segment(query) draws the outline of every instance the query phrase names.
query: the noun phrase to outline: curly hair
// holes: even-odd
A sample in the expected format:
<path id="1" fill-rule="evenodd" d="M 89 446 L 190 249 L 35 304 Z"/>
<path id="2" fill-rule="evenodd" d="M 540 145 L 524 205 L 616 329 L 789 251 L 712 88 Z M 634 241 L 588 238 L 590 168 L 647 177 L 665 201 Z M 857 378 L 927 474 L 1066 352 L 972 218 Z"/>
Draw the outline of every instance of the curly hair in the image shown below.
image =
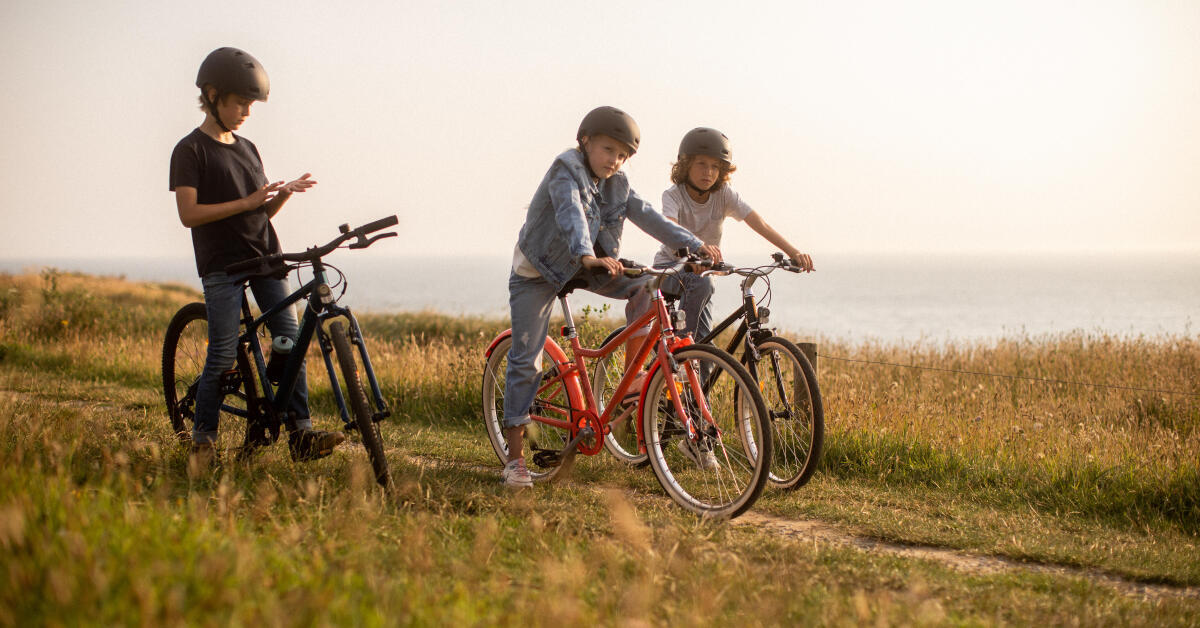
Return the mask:
<path id="1" fill-rule="evenodd" d="M 696 155 L 685 155 L 673 164 L 670 175 L 671 181 L 676 184 L 683 184 L 687 182 L 688 173 Z M 721 160 L 721 171 L 720 175 L 709 191 L 714 192 L 720 189 L 726 185 L 737 168 L 734 164 Z"/>

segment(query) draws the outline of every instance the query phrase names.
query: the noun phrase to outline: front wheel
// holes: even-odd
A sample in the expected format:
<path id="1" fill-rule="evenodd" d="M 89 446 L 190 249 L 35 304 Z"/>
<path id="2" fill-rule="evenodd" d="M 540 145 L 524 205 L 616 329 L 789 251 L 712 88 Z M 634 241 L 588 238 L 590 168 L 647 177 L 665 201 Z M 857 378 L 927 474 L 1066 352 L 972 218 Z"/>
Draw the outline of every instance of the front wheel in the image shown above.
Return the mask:
<path id="1" fill-rule="evenodd" d="M 773 485 L 789 490 L 799 488 L 807 483 L 817 468 L 823 447 L 823 407 L 815 372 L 808 359 L 793 342 L 778 336 L 773 336 L 757 344 L 759 359 L 754 362 L 748 352 L 744 357 L 749 371 L 759 384 L 770 418 L 773 451 L 770 480 Z"/>
<path id="2" fill-rule="evenodd" d="M 343 377 L 347 394 L 363 446 L 367 451 L 377 483 L 386 488 L 391 486 L 390 470 L 384 453 L 381 434 L 378 425 L 375 421 L 360 377 L 356 361 L 342 322 L 338 321 L 332 323 L 329 328 L 329 333 Z"/>
<path id="3" fill-rule="evenodd" d="M 641 410 L 644 434 L 650 463 L 661 485 L 679 505 L 704 517 L 719 518 L 735 517 L 752 506 L 765 486 L 770 466 L 771 435 L 762 398 L 746 370 L 727 353 L 709 345 L 689 345 L 672 352 L 676 368 L 673 374 L 675 394 L 679 397 L 684 415 L 679 414 L 662 368 L 655 369 Z M 707 391 L 699 385 L 703 372 Z"/>
<path id="4" fill-rule="evenodd" d="M 525 458 L 532 478 L 535 482 L 545 481 L 555 477 L 561 468 L 548 454 L 561 451 L 571 440 L 571 431 L 536 420 L 527 424 L 523 444 L 524 451 L 517 455 L 509 450 L 503 422 L 509 349 L 513 346 L 511 336 L 506 336 L 493 349 L 486 361 L 482 379 L 482 407 L 483 419 L 490 442 L 501 463 L 506 464 L 512 457 L 521 456 Z M 558 379 L 559 369 L 552 355 L 543 348 L 540 358 L 539 391 L 530 410 L 531 415 L 569 421 L 574 413 L 564 380 Z"/>

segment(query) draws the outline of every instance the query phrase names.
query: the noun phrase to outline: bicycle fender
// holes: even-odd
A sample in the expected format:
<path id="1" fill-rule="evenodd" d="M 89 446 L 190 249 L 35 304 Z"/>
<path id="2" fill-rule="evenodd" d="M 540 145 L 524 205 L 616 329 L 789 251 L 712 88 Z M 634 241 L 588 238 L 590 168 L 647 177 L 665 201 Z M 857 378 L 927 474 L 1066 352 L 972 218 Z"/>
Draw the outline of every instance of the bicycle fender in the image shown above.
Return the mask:
<path id="1" fill-rule="evenodd" d="M 485 359 L 490 357 L 493 352 L 500 342 L 512 335 L 512 329 L 507 329 L 502 332 L 493 339 L 485 351 Z"/>
<path id="2" fill-rule="evenodd" d="M 573 373 L 566 378 L 568 397 L 572 407 L 582 409 L 586 406 L 579 378 L 579 373 Z M 547 336 L 545 340 L 544 348 L 558 366 L 572 366 L 573 362 L 568 357 L 565 352 L 551 337 Z M 512 336 L 512 329 L 508 329 L 499 334 L 489 345 L 485 352 L 485 360 L 490 357 L 498 345 L 504 340 Z"/>

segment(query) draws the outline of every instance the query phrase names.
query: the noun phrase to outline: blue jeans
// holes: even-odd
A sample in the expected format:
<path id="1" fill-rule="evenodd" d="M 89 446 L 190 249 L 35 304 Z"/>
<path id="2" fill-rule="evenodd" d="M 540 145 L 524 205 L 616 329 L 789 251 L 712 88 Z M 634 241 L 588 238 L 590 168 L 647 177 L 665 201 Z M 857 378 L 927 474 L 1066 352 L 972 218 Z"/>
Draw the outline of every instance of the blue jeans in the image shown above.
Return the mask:
<path id="1" fill-rule="evenodd" d="M 224 397 L 220 390 L 220 375 L 235 366 L 236 361 L 244 278 L 242 274 L 232 276 L 218 272 L 202 277 L 208 323 L 208 347 L 205 366 L 198 382 L 193 432 L 193 443 L 214 443 L 218 435 L 220 407 Z M 250 279 L 250 286 L 259 308 L 264 311 L 285 299 L 291 293 L 286 279 L 257 277 Z M 309 415 L 305 369 L 302 362 L 289 410 L 298 429 L 311 429 L 312 423 Z M 293 308 L 286 308 L 267 321 L 267 326 L 273 336 L 283 335 L 296 339 L 298 335 L 298 322 Z"/>
<path id="2" fill-rule="evenodd" d="M 711 298 L 715 290 L 715 284 L 712 277 L 704 277 L 688 271 L 682 271 L 676 276 L 667 278 L 662 285 L 662 292 L 681 294 L 678 307 L 686 312 L 686 328 L 676 329 L 676 333 L 691 332 L 695 340 L 699 341 L 711 331 L 712 317 Z"/>
<path id="3" fill-rule="evenodd" d="M 505 390 L 503 423 L 505 428 L 520 426 L 530 422 L 529 413 L 541 381 L 541 359 L 553 307 L 557 299 L 557 290 L 545 279 L 523 277 L 512 272 L 509 279 L 510 307 L 512 322 L 512 345 L 508 355 Z M 589 282 L 583 289 L 603 296 L 627 300 L 625 310 L 627 324 L 632 324 L 651 307 L 650 294 L 643 288 L 654 279 L 650 277 L 633 278 L 622 276 L 593 275 L 582 270 L 577 276 Z M 648 330 L 639 333 L 644 336 Z"/>

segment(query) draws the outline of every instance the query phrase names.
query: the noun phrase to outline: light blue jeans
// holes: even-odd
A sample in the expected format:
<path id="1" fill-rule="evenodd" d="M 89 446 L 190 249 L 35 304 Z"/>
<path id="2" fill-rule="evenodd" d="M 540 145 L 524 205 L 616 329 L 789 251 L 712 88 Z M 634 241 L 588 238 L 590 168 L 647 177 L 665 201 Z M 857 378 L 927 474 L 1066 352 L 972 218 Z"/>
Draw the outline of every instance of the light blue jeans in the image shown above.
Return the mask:
<path id="1" fill-rule="evenodd" d="M 676 333 L 691 332 L 697 342 L 711 331 L 712 313 L 711 299 L 716 287 L 712 277 L 704 277 L 686 270 L 664 280 L 661 290 L 665 293 L 682 294 L 677 306 L 686 312 L 686 329 L 676 329 Z"/>
<path id="2" fill-rule="evenodd" d="M 523 277 L 511 272 L 509 283 L 513 341 L 507 363 L 503 422 L 505 429 L 530 423 L 529 413 L 541 381 L 541 358 L 552 310 L 557 300 L 557 290 L 545 279 Z M 654 279 L 650 277 L 631 278 L 623 276 L 593 275 L 585 270 L 575 276 L 588 282 L 582 289 L 607 297 L 626 300 L 625 312 L 627 325 L 633 323 L 651 307 L 651 296 L 644 288 Z"/>
<path id="3" fill-rule="evenodd" d="M 193 443 L 214 443 L 218 437 L 220 407 L 224 398 L 220 390 L 220 375 L 234 366 L 236 361 L 244 275 L 229 275 L 219 272 L 202 277 L 208 323 L 208 347 L 205 365 L 198 382 L 193 432 Z M 251 290 L 260 309 L 264 311 L 285 299 L 291 293 L 286 279 L 257 277 L 250 280 Z M 312 425 L 307 400 L 306 372 L 302 362 L 289 410 L 298 429 L 311 429 Z M 286 308 L 266 322 L 272 336 L 283 335 L 296 339 L 298 335 L 298 322 L 293 308 Z"/>

